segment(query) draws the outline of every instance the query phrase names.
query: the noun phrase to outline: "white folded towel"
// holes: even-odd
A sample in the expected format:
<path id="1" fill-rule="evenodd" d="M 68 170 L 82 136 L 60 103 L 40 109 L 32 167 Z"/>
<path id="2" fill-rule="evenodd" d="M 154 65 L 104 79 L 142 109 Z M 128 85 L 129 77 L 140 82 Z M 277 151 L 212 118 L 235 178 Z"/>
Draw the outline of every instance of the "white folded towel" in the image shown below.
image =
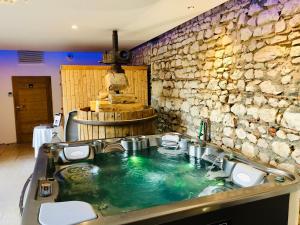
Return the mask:
<path id="1" fill-rule="evenodd" d="M 169 134 L 165 134 L 167 135 L 162 136 L 162 141 L 169 142 L 174 142 L 178 143 L 180 139 L 181 138 L 177 135 Z"/>

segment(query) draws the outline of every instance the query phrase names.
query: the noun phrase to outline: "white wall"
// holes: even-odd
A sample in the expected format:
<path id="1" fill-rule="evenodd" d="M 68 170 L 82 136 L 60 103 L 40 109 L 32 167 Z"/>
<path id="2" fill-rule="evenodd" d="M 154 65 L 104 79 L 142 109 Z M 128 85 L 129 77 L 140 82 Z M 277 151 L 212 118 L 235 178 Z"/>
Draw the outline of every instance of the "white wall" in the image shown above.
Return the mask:
<path id="1" fill-rule="evenodd" d="M 16 137 L 14 110 L 13 97 L 8 97 L 8 92 L 12 92 L 12 85 L 11 76 L 51 76 L 52 88 L 53 113 L 61 112 L 61 98 L 60 75 L 60 65 L 72 64 L 77 65 L 97 65 L 102 53 L 71 53 L 75 56 L 72 61 L 68 61 L 67 58 L 68 52 L 45 52 L 45 63 L 41 64 L 18 64 L 17 51 L 0 51 L 0 143 L 16 143 Z"/>

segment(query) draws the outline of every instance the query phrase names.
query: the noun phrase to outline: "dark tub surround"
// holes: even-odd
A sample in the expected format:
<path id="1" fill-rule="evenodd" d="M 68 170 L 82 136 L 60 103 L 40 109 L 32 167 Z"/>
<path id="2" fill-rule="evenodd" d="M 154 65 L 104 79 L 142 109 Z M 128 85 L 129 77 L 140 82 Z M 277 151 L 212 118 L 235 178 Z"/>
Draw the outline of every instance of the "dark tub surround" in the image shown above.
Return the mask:
<path id="1" fill-rule="evenodd" d="M 46 144 L 40 149 L 32 179 L 22 218 L 22 225 L 34 225 L 79 224 L 92 225 L 101 224 L 105 225 L 124 224 L 193 224 L 200 221 L 204 225 L 218 225 L 223 224 L 242 225 L 298 225 L 299 200 L 298 200 L 299 180 L 298 176 L 251 161 L 236 153 L 225 152 L 217 146 L 209 144 L 201 144 L 185 135 L 171 133 L 163 135 L 139 136 L 116 139 L 105 139 L 81 142 Z"/>
<path id="2" fill-rule="evenodd" d="M 160 112 L 159 121 L 160 130 L 182 131 L 194 136 L 199 126 L 201 117 L 210 118 L 212 122 L 212 141 L 217 145 L 240 151 L 248 157 L 259 159 L 264 162 L 293 172 L 297 169 L 300 162 L 300 104 L 299 99 L 300 83 L 300 0 L 281 1 L 267 0 L 263 1 L 237 0 L 231 0 L 203 14 L 144 44 L 133 49 L 133 65 L 151 65 L 152 87 L 152 105 Z"/>

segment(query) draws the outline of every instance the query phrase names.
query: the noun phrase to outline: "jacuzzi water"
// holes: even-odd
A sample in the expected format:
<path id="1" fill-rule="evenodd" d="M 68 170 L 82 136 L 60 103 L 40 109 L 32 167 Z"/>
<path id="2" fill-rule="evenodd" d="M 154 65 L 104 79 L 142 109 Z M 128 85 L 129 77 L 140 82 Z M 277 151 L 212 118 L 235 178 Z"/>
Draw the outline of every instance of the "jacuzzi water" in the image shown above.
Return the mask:
<path id="1" fill-rule="evenodd" d="M 92 204 L 95 210 L 99 212 L 104 216 L 113 215 L 144 208 L 166 204 L 178 201 L 190 199 L 238 187 L 223 178 L 219 179 L 206 176 L 211 164 L 201 161 L 190 159 L 184 154 L 170 155 L 157 151 L 156 147 L 146 150 L 133 152 L 119 153 L 98 154 L 93 162 L 73 164 L 59 171 L 56 175 L 59 181 L 60 188 L 58 201 L 68 201 L 75 200 L 84 201 Z"/>

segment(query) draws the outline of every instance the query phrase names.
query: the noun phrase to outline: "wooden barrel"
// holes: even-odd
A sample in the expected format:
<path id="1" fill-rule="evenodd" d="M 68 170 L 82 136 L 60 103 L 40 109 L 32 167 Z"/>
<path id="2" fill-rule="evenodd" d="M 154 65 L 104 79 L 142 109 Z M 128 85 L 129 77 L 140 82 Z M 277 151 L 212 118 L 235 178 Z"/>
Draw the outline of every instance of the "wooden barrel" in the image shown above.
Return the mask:
<path id="1" fill-rule="evenodd" d="M 135 111 L 121 111 L 115 112 L 107 111 L 109 112 L 102 111 L 98 112 L 92 111 L 91 112 L 90 107 L 86 107 L 79 110 L 75 121 L 79 124 L 78 128 L 78 132 L 79 140 L 87 140 L 96 139 L 111 138 L 131 136 L 142 135 L 147 135 L 155 133 L 155 125 L 154 123 L 157 116 L 154 109 L 150 107 L 146 107 L 143 109 Z"/>

